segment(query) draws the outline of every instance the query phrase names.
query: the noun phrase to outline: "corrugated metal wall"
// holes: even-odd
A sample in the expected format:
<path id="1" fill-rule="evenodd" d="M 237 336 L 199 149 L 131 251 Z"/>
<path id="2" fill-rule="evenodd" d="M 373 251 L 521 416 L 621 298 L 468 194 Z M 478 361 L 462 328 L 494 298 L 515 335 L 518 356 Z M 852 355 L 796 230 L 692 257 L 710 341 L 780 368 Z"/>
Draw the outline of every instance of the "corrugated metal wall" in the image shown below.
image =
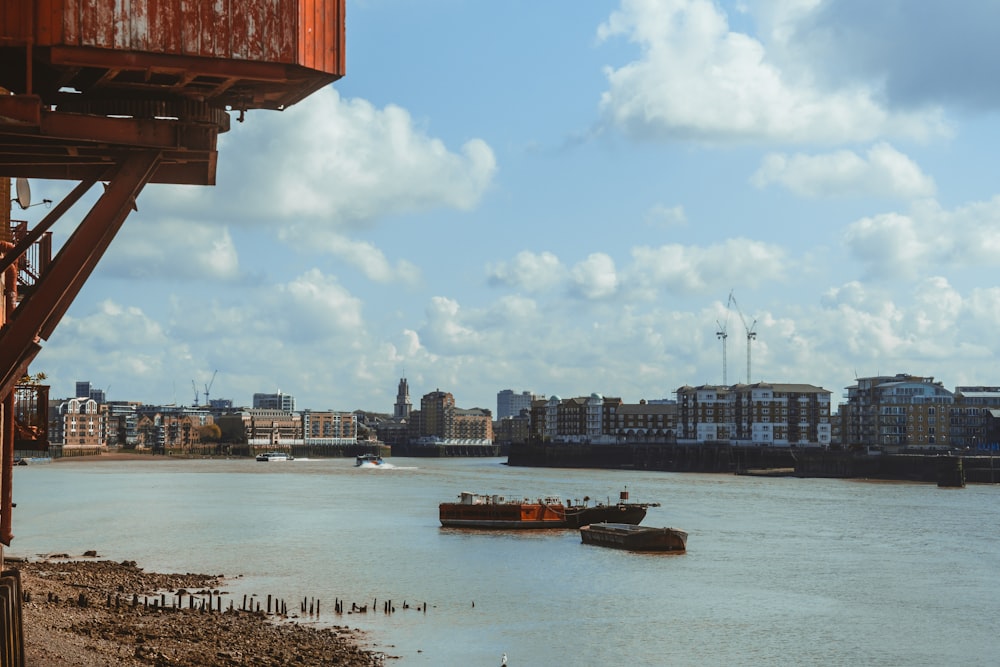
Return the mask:
<path id="1" fill-rule="evenodd" d="M 38 46 L 72 46 L 301 65 L 332 74 L 343 74 L 343 52 L 342 33 L 345 0 L 33 0 L 1 0 L 0 5 L 0 43 L 26 43 L 30 38 Z"/>

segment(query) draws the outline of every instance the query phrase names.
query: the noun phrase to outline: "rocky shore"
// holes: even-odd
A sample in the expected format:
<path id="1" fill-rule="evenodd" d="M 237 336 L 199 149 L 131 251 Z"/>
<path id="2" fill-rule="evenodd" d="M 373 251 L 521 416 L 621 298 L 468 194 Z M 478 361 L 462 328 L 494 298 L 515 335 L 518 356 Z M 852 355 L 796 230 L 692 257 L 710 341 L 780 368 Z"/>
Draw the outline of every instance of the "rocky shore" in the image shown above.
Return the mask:
<path id="1" fill-rule="evenodd" d="M 383 664 L 383 655 L 361 649 L 357 631 L 342 627 L 319 629 L 286 618 L 255 611 L 240 611 L 241 603 L 232 604 L 221 594 L 222 575 L 146 573 L 133 562 L 118 563 L 94 559 L 78 560 L 55 556 L 40 560 L 5 562 L 6 568 L 19 570 L 24 600 L 22 606 L 26 667 L 196 667 L 262 667 L 332 665 L 347 667 L 371 667 Z"/>

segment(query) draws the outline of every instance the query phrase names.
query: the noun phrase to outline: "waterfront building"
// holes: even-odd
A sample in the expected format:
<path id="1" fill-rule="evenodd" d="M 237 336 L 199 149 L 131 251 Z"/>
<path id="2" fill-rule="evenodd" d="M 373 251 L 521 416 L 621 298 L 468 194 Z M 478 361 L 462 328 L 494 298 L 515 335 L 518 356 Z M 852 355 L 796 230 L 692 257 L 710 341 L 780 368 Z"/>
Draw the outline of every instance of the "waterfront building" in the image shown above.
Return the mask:
<path id="1" fill-rule="evenodd" d="M 103 417 L 96 400 L 87 396 L 83 396 L 65 400 L 52 407 L 49 424 L 49 438 L 51 443 L 62 445 L 64 452 L 74 449 L 102 449 L 106 447 Z"/>
<path id="2" fill-rule="evenodd" d="M 436 390 L 422 396 L 420 410 L 411 411 L 407 431 L 407 444 L 415 446 L 445 444 L 484 445 L 492 444 L 493 437 L 492 414 L 490 410 L 480 408 L 466 409 L 458 408 L 451 393 Z"/>
<path id="3" fill-rule="evenodd" d="M 479 408 L 466 409 L 456 408 L 454 422 L 455 426 L 454 437 L 465 442 L 477 442 L 488 443 L 494 440 L 492 415 L 490 410 Z"/>
<path id="4" fill-rule="evenodd" d="M 503 446 L 508 446 L 512 444 L 526 444 L 529 440 L 531 429 L 531 411 L 530 410 L 522 410 L 520 414 L 499 419 L 493 424 L 494 443 Z"/>
<path id="5" fill-rule="evenodd" d="M 692 443 L 717 442 L 726 442 L 730 440 L 733 422 L 731 390 L 742 385 L 730 387 L 715 385 L 703 385 L 696 387 L 685 385 L 677 389 L 677 441 Z"/>
<path id="6" fill-rule="evenodd" d="M 187 449 L 201 444 L 202 427 L 215 423 L 214 418 L 207 408 L 170 405 L 137 405 L 136 410 L 137 417 L 136 430 L 136 447 L 151 449 L 155 452 L 163 452 L 169 449 Z"/>
<path id="7" fill-rule="evenodd" d="M 301 414 L 303 441 L 304 445 L 349 445 L 356 444 L 358 440 L 358 421 L 355 413 L 347 412 L 319 411 L 304 410 Z"/>
<path id="8" fill-rule="evenodd" d="M 278 391 L 279 392 L 271 394 L 265 393 L 254 393 L 252 406 L 254 409 L 275 410 L 283 411 L 289 413 L 295 412 L 295 397 Z"/>
<path id="9" fill-rule="evenodd" d="M 988 386 L 957 386 L 954 393 L 954 403 L 950 410 L 948 422 L 951 447 L 963 449 L 985 449 L 995 443 L 1000 442 L 993 431 L 993 426 L 996 422 L 993 413 L 1000 408 L 1000 387 Z"/>
<path id="10" fill-rule="evenodd" d="M 528 436 L 531 441 L 551 443 L 605 445 L 633 442 L 654 443 L 671 443 L 676 442 L 678 405 L 674 402 L 652 402 L 641 400 L 634 404 L 628 404 L 618 397 L 607 397 L 595 392 L 589 396 L 564 399 L 556 395 L 546 399 L 536 399 L 532 403 Z"/>
<path id="11" fill-rule="evenodd" d="M 220 416 L 217 422 L 222 432 L 224 442 L 244 442 L 252 446 L 289 446 L 303 443 L 302 421 L 300 417 L 292 412 L 278 409 L 249 409 Z"/>
<path id="12" fill-rule="evenodd" d="M 408 444 L 410 437 L 410 426 L 409 422 L 405 420 L 386 419 L 378 421 L 374 428 L 378 440 L 384 443 L 390 447 L 401 447 Z"/>
<path id="13" fill-rule="evenodd" d="M 625 442 L 655 442 L 668 443 L 676 441 L 678 406 L 675 401 L 648 401 L 642 400 L 637 404 L 621 404 L 616 410 L 616 435 Z"/>
<path id="14" fill-rule="evenodd" d="M 536 397 L 531 392 L 525 391 L 517 393 L 510 389 L 501 390 L 497 395 L 497 419 L 500 420 L 518 415 L 524 410 L 530 411 L 532 402 Z"/>
<path id="15" fill-rule="evenodd" d="M 132 401 L 112 401 L 100 406 L 104 415 L 106 434 L 106 442 L 109 447 L 134 447 L 138 442 L 138 414 L 137 410 L 141 403 Z"/>
<path id="16" fill-rule="evenodd" d="M 841 406 L 844 445 L 854 449 L 876 447 L 888 452 L 897 451 L 904 448 L 921 448 L 944 449 L 949 447 L 949 419 L 955 396 L 932 378 L 899 373 L 893 376 L 875 376 L 857 379 L 857 384 L 848 387 L 847 403 Z"/>
<path id="17" fill-rule="evenodd" d="M 807 384 L 767 383 L 761 382 L 749 385 L 735 385 L 730 393 L 732 403 L 733 429 L 731 443 L 768 446 L 830 447 L 833 430 L 830 421 L 831 392 L 820 387 Z"/>
<path id="18" fill-rule="evenodd" d="M 553 394 L 548 400 L 532 402 L 532 419 L 538 422 L 532 426 L 532 432 L 540 434 L 542 441 L 568 443 L 612 444 L 617 442 L 617 410 L 622 404 L 622 398 L 605 397 L 595 392 L 588 397 L 577 397 L 565 399 Z"/>
<path id="19" fill-rule="evenodd" d="M 424 395 L 421 399 L 421 405 L 419 419 L 414 420 L 418 431 L 417 437 L 421 439 L 432 438 L 443 440 L 455 439 L 455 399 L 451 393 L 439 391 L 439 389 Z"/>
<path id="20" fill-rule="evenodd" d="M 710 442 L 744 446 L 807 447 L 829 447 L 832 436 L 830 417 L 831 391 L 810 384 L 774 383 L 759 382 L 754 384 L 683 386 L 677 389 L 677 437 L 679 442 L 695 444 Z"/>

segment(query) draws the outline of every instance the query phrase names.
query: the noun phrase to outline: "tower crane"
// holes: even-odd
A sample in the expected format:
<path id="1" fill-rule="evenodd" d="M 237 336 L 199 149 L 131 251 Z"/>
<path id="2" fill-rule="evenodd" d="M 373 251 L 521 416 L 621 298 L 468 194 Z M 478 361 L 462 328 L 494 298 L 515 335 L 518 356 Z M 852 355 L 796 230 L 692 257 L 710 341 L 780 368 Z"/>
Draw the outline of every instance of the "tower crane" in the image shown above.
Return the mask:
<path id="1" fill-rule="evenodd" d="M 209 383 L 205 384 L 205 391 L 204 393 L 205 399 L 204 406 L 210 406 L 210 392 L 211 388 L 214 383 L 214 380 L 217 374 L 218 370 L 215 370 Z"/>
<path id="2" fill-rule="evenodd" d="M 192 386 L 194 394 L 194 402 L 193 404 L 196 408 L 199 404 L 199 392 L 196 385 L 194 380 L 192 378 Z"/>
<path id="3" fill-rule="evenodd" d="M 728 323 L 729 303 L 727 303 L 727 314 L 725 319 L 725 323 L 721 323 L 717 320 L 718 329 L 716 333 L 717 338 L 721 340 L 722 344 L 722 357 L 723 371 L 722 382 L 723 386 L 727 386 L 727 340 L 728 336 L 727 329 Z M 730 303 L 732 299 L 732 295 L 730 293 Z"/>
<path id="4" fill-rule="evenodd" d="M 746 320 L 741 311 L 734 295 L 730 293 L 730 301 L 736 308 L 738 314 L 745 328 L 747 343 L 747 384 L 751 384 L 751 342 L 755 340 L 757 335 L 754 329 L 757 322 L 756 318 L 748 327 Z"/>

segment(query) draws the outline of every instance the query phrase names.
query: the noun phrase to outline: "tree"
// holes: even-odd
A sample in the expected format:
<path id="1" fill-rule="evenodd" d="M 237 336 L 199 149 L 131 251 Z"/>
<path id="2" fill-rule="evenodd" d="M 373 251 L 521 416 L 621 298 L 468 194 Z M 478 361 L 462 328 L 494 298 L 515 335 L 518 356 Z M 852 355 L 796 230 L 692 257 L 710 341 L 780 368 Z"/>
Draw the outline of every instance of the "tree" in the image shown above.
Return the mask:
<path id="1" fill-rule="evenodd" d="M 199 437 L 201 442 L 220 442 L 222 435 L 221 429 L 216 423 L 212 423 L 197 427 Z"/>

